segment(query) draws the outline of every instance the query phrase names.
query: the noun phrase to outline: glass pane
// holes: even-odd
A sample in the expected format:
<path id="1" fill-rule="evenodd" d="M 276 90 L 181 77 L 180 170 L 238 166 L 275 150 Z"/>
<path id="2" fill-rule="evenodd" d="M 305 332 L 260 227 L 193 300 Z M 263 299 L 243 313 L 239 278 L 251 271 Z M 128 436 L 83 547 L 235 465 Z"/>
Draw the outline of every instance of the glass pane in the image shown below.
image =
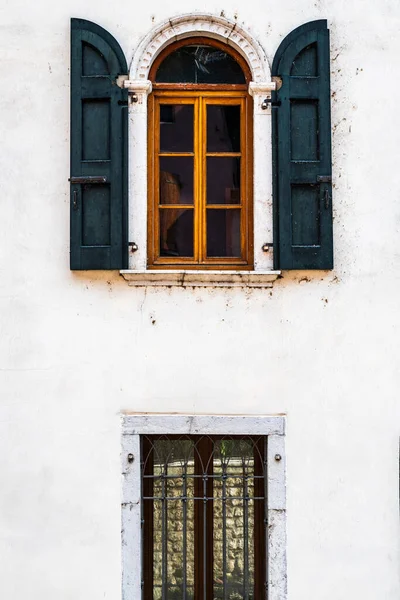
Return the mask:
<path id="1" fill-rule="evenodd" d="M 171 83 L 212 83 L 242 84 L 246 83 L 242 69 L 233 57 L 215 47 L 206 45 L 189 45 L 180 48 L 168 55 L 158 68 L 155 78 L 156 82 Z"/>
<path id="2" fill-rule="evenodd" d="M 214 600 L 233 599 L 243 599 L 254 600 L 254 462 L 253 443 L 249 440 L 224 439 L 216 442 L 213 464 L 214 482 L 214 539 L 213 544 L 214 552 L 213 556 L 214 566 Z"/>
<path id="3" fill-rule="evenodd" d="M 168 500 L 155 500 L 153 506 L 153 574 L 154 580 L 152 597 L 156 600 L 163 598 L 174 600 L 185 597 L 189 600 L 193 600 L 194 590 L 194 468 L 194 441 L 185 439 L 177 440 L 164 440 L 154 440 L 154 480 L 153 495 L 157 498 L 168 498 Z M 186 597 L 183 593 L 186 588 Z"/>
<path id="4" fill-rule="evenodd" d="M 177 209 L 167 208 L 165 209 L 160 209 L 160 256 L 164 257 L 168 256 L 173 257 L 193 257 L 193 209 Z"/>
<path id="5" fill-rule="evenodd" d="M 240 158 L 218 157 L 207 157 L 207 204 L 240 204 Z"/>
<path id="6" fill-rule="evenodd" d="M 182 105 L 160 104 L 160 152 L 193 152 L 194 113 L 194 109 L 193 105 Z"/>
<path id="7" fill-rule="evenodd" d="M 193 158 L 189 157 L 160 157 L 159 161 L 160 167 L 160 177 L 159 181 L 160 189 L 160 204 L 193 204 Z"/>
<path id="8" fill-rule="evenodd" d="M 240 106 L 218 105 L 207 105 L 207 152 L 240 152 Z"/>
<path id="9" fill-rule="evenodd" d="M 207 209 L 207 257 L 241 257 L 240 240 L 240 209 Z"/>

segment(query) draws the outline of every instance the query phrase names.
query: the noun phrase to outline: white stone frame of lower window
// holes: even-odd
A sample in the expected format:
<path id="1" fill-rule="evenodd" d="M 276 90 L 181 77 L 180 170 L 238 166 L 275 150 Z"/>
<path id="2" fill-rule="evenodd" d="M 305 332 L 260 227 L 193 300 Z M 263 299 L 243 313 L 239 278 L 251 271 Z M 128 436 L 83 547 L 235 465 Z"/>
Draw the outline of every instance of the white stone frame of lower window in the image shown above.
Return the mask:
<path id="1" fill-rule="evenodd" d="M 130 201 L 129 212 L 129 241 L 137 247 L 137 251 L 129 253 L 129 269 L 121 272 L 129 280 L 129 271 L 136 273 L 145 273 L 147 269 L 147 205 L 148 201 L 147 186 L 147 97 L 153 87 L 148 76 L 153 61 L 166 46 L 175 41 L 195 36 L 210 37 L 226 43 L 236 49 L 246 59 L 252 74 L 252 80 L 249 85 L 249 92 L 254 98 L 253 125 L 254 136 L 253 161 L 254 251 L 254 271 L 264 275 L 273 270 L 272 244 L 273 238 L 272 205 L 272 158 L 271 135 L 271 107 L 263 100 L 271 98 L 271 91 L 277 87 L 271 79 L 270 68 L 264 51 L 258 41 L 238 23 L 216 15 L 195 13 L 172 18 L 150 31 L 135 50 L 129 73 L 129 79 L 124 81 L 124 85 L 128 90 L 133 100 L 129 104 L 129 194 Z"/>
<path id="2" fill-rule="evenodd" d="M 142 573 L 141 538 L 141 476 L 140 453 L 140 435 L 174 434 L 191 435 L 257 435 L 268 436 L 267 451 L 267 499 L 268 543 L 267 562 L 268 600 L 287 600 L 286 549 L 286 493 L 285 416 L 216 416 L 170 415 L 128 414 L 122 416 L 122 525 L 121 529 L 122 545 L 122 600 L 141 600 L 142 595 L 141 584 Z"/>

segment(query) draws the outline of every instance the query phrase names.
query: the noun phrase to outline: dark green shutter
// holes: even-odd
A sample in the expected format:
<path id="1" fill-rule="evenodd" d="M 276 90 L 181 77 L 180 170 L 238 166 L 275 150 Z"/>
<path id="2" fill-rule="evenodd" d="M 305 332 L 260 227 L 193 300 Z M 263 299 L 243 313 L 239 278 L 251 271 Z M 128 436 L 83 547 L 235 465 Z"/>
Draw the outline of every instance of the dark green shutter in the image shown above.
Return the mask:
<path id="1" fill-rule="evenodd" d="M 305 24 L 296 29 L 283 40 L 275 56 L 272 68 L 272 75 L 282 78 L 282 86 L 273 96 L 272 122 L 273 142 L 274 231 L 274 249 L 275 269 L 333 269 L 332 214 L 330 93 L 329 31 L 325 19 Z"/>
<path id="2" fill-rule="evenodd" d="M 81 19 L 71 19 L 71 180 L 70 241 L 70 269 L 116 269 L 127 268 L 128 247 L 127 242 L 127 126 L 128 120 L 127 91 L 120 88 L 116 83 L 116 78 L 128 72 L 126 61 L 119 44 L 107 31 L 95 24 Z"/>

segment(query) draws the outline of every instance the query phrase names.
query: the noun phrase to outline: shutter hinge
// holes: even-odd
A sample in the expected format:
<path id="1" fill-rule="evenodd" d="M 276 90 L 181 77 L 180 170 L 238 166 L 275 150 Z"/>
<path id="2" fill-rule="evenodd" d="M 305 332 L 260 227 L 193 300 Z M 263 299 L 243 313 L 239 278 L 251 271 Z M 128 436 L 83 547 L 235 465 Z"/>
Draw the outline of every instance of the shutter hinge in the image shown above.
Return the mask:
<path id="1" fill-rule="evenodd" d="M 105 176 L 79 176 L 75 177 L 71 176 L 69 180 L 71 184 L 96 184 L 107 183 L 107 177 Z"/>
<path id="2" fill-rule="evenodd" d="M 260 107 L 264 110 L 268 109 L 269 104 L 272 107 L 277 107 L 281 106 L 281 101 L 272 101 L 272 99 L 270 98 L 265 98 L 262 103 Z"/>
<path id="3" fill-rule="evenodd" d="M 262 246 L 262 251 L 264 252 L 268 252 L 270 248 L 273 248 L 273 243 L 264 243 Z"/>

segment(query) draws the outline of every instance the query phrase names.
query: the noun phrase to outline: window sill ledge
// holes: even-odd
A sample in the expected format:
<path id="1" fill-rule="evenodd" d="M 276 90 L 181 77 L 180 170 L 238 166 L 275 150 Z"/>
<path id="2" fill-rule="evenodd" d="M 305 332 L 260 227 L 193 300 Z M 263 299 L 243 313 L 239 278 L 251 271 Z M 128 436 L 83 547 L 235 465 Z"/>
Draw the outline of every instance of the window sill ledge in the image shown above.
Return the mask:
<path id="1" fill-rule="evenodd" d="M 164 286 L 168 287 L 172 286 L 183 287 L 235 287 L 270 288 L 275 280 L 281 276 L 281 271 L 239 271 L 183 270 L 154 270 L 150 271 L 121 270 L 120 274 L 127 281 L 130 286 Z"/>

